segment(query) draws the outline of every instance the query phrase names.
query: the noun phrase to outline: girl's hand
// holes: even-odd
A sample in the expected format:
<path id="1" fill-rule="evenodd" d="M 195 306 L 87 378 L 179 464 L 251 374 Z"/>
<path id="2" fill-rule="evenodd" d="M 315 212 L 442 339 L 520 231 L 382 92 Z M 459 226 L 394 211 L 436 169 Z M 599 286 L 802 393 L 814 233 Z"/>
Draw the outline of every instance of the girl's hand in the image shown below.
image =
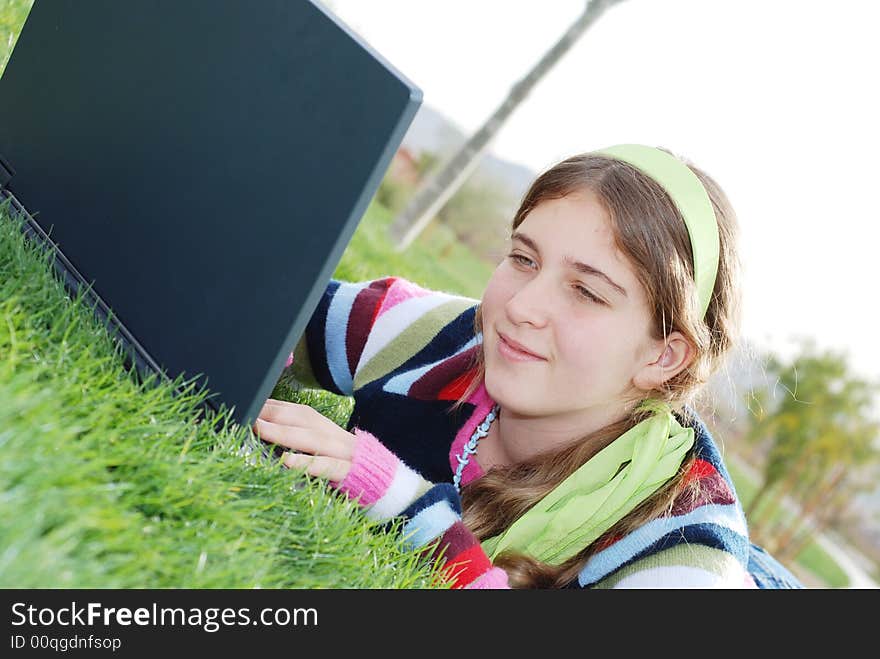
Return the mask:
<path id="1" fill-rule="evenodd" d="M 341 483 L 347 476 L 351 468 L 356 437 L 310 406 L 270 398 L 265 403 L 252 427 L 256 435 L 263 440 L 292 450 L 283 454 L 283 462 L 286 467 L 304 468 L 310 475 Z"/>

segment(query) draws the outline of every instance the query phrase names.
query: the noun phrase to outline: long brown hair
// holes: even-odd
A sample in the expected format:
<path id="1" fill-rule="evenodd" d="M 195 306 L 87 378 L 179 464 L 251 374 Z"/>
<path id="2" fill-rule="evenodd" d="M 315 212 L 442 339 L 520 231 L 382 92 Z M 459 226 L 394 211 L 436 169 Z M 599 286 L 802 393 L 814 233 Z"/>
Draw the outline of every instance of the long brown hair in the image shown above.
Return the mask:
<path id="1" fill-rule="evenodd" d="M 695 356 L 689 366 L 664 383 L 658 390 L 644 393 L 646 397 L 667 401 L 687 423 L 686 406 L 692 404 L 699 389 L 723 363 L 723 358 L 738 338 L 740 309 L 739 264 L 736 249 L 738 229 L 735 214 L 724 192 L 708 174 L 682 159 L 701 180 L 712 202 L 719 228 L 720 257 L 713 295 L 704 318 L 700 317 L 689 234 L 683 219 L 668 193 L 659 184 L 630 165 L 602 155 L 588 153 L 570 157 L 542 173 L 530 186 L 513 218 L 511 233 L 517 229 L 531 210 L 544 201 L 586 190 L 594 191 L 609 214 L 616 247 L 627 257 L 647 295 L 649 309 L 653 309 L 651 335 L 659 340 L 678 330 L 695 347 Z M 590 458 L 650 413 L 636 411 L 626 418 L 595 431 L 558 450 L 552 450 L 521 463 L 494 468 L 462 488 L 463 521 L 480 541 L 499 534 Z M 524 554 L 506 551 L 495 558 L 495 565 L 506 569 L 512 588 L 560 588 L 574 580 L 592 553 L 651 519 L 669 512 L 678 497 L 695 495 L 696 480 L 686 478 L 695 457 L 692 449 L 673 478 L 577 555 L 558 566 L 546 564 Z M 466 390 L 450 407 L 459 408 L 483 382 L 485 367 L 482 350 L 476 350 L 469 372 L 474 374 Z M 482 333 L 482 308 L 476 308 L 474 330 Z"/>

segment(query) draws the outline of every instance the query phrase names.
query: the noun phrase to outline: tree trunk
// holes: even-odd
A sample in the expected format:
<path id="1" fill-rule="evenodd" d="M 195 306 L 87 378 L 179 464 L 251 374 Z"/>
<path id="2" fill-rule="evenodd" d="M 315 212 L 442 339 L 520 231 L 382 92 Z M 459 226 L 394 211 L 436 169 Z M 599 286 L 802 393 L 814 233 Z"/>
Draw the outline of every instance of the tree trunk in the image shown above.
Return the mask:
<path id="1" fill-rule="evenodd" d="M 760 504 L 764 499 L 775 483 L 770 481 L 764 480 L 762 484 L 750 502 L 748 508 L 745 512 L 746 519 L 751 521 L 753 517 L 756 517 L 757 510 Z"/>
<path id="2" fill-rule="evenodd" d="M 817 526 L 815 522 L 818 518 L 816 511 L 822 504 L 826 503 L 846 472 L 845 468 L 839 467 L 822 485 L 813 488 L 813 494 L 806 500 L 801 508 L 801 514 L 793 519 L 785 530 L 781 532 L 777 540 L 777 550 L 782 558 L 789 558 L 795 555 L 793 546 L 795 537 L 803 528 L 807 527 L 806 535 L 813 535 Z"/>
<path id="3" fill-rule="evenodd" d="M 849 502 L 839 502 L 829 507 L 821 516 L 814 526 L 795 540 L 792 544 L 787 552 L 792 558 L 797 556 L 815 536 L 825 531 L 833 520 L 843 514 Z M 780 560 L 789 560 L 784 555 Z"/>
<path id="4" fill-rule="evenodd" d="M 822 532 L 829 526 L 830 522 L 842 513 L 850 499 L 846 497 L 837 497 L 838 492 L 837 485 L 841 479 L 835 477 L 834 482 L 830 487 L 826 489 L 820 503 L 822 507 L 818 505 L 813 508 L 812 524 L 803 532 L 782 548 L 781 556 L 777 556 L 778 560 L 793 560 L 815 536 Z M 841 477 L 846 473 L 846 469 L 841 469 Z"/>
<path id="5" fill-rule="evenodd" d="M 798 458 L 796 462 L 790 470 L 785 478 L 781 481 L 781 485 L 776 491 L 774 498 L 777 505 L 783 509 L 783 519 L 785 516 L 785 502 L 790 493 L 794 488 L 806 470 L 809 453 L 804 450 Z M 763 543 L 768 550 L 772 553 L 778 552 L 779 544 L 775 537 L 775 528 L 779 528 L 779 522 L 774 523 L 773 517 L 771 515 L 763 527 Z M 750 506 L 751 510 L 755 506 Z"/>
<path id="6" fill-rule="evenodd" d="M 558 41 L 551 47 L 525 77 L 514 85 L 503 102 L 489 118 L 439 170 L 428 178 L 416 192 L 402 212 L 396 217 L 389 230 L 391 242 L 397 251 L 405 250 L 467 178 L 476 166 L 492 140 L 509 117 L 544 76 L 608 7 L 623 0 L 593 0 L 588 2 L 585 10 Z"/>

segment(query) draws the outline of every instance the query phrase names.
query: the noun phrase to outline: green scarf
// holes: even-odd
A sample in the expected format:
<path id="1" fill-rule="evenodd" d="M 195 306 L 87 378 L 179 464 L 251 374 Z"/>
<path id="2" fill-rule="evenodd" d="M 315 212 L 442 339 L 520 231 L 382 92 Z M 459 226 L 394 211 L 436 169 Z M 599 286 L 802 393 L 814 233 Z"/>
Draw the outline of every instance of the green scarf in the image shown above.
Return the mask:
<path id="1" fill-rule="evenodd" d="M 491 559 L 507 549 L 519 551 L 546 563 L 558 565 L 577 554 L 674 476 L 680 467 L 686 453 L 694 443 L 693 428 L 681 426 L 672 413 L 669 404 L 649 399 L 641 407 L 655 412 L 599 452 L 544 497 L 501 534 L 484 540 L 481 545 Z"/>

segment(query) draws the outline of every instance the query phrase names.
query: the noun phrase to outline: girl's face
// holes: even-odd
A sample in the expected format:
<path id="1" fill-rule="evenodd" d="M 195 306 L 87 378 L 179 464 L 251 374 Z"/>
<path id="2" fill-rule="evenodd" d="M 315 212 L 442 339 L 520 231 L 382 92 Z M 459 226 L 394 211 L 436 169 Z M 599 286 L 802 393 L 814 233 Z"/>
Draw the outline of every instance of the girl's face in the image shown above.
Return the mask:
<path id="1" fill-rule="evenodd" d="M 564 198 L 542 202 L 527 215 L 512 237 L 509 253 L 495 270 L 482 297 L 482 319 L 487 393 L 504 408 L 525 416 L 563 416 L 572 422 L 624 414 L 625 402 L 635 400 L 633 378 L 663 352 L 664 342 L 651 339 L 648 332 L 650 318 L 645 294 L 631 267 L 613 243 L 610 218 L 593 191 L 582 191 Z M 520 344 L 539 358 L 522 360 L 508 349 L 502 337 Z"/>

